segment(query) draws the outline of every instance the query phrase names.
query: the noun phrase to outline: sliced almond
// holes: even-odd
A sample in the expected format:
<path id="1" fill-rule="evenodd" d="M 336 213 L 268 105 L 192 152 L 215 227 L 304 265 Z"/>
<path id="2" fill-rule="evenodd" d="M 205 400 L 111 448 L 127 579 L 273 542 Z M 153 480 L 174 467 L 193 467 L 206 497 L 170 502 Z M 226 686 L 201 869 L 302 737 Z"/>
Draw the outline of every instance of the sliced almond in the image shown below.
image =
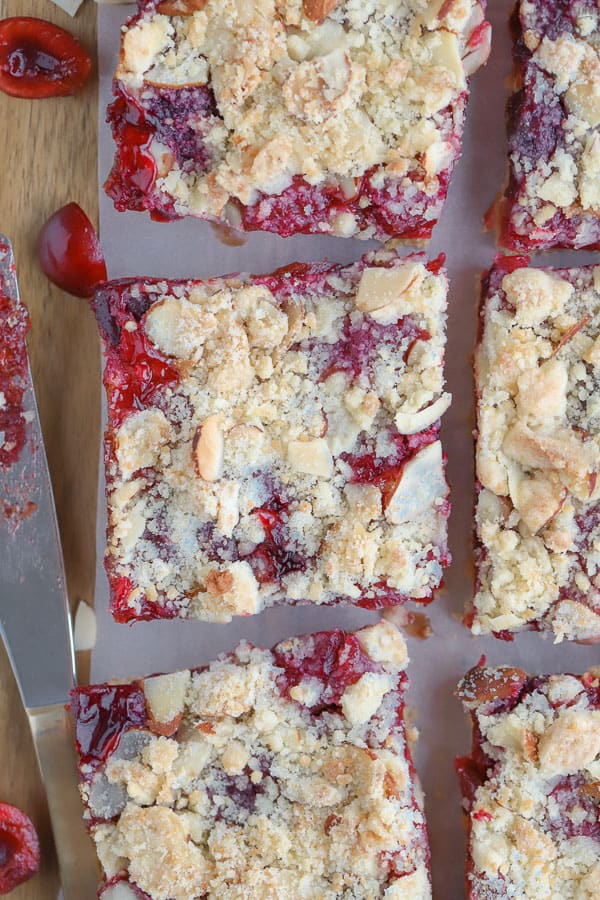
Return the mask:
<path id="1" fill-rule="evenodd" d="M 600 782 L 587 782 L 580 787 L 581 793 L 590 798 L 595 802 L 600 802 Z"/>
<path id="2" fill-rule="evenodd" d="M 217 497 L 218 502 L 217 527 L 221 534 L 230 537 L 239 520 L 239 502 L 240 484 L 236 481 L 225 481 L 222 485 Z"/>
<path id="3" fill-rule="evenodd" d="M 208 0 L 161 0 L 156 7 L 156 12 L 163 15 L 178 16 L 187 16 L 192 15 L 197 11 L 201 11 L 205 6 Z"/>
<path id="4" fill-rule="evenodd" d="M 328 478 L 333 474 L 333 458 L 327 442 L 322 438 L 306 441 L 291 441 L 288 445 L 288 459 L 295 470 L 304 474 Z"/>
<path id="5" fill-rule="evenodd" d="M 479 665 L 469 670 L 459 684 L 457 692 L 460 699 L 468 705 L 486 704 L 497 701 L 518 697 L 523 686 L 527 680 L 527 674 L 522 669 L 507 666 L 496 668 L 490 668 Z"/>
<path id="6" fill-rule="evenodd" d="M 402 296 L 412 287 L 424 278 L 425 270 L 423 264 L 415 262 L 390 268 L 380 267 L 369 267 L 363 271 L 359 284 L 355 302 L 358 309 L 368 314 L 377 321 L 383 324 L 388 324 L 411 311 Z"/>
<path id="7" fill-rule="evenodd" d="M 77 607 L 74 623 L 74 644 L 75 650 L 80 651 L 92 650 L 95 646 L 97 629 L 96 616 L 93 608 L 88 605 L 85 601 L 80 601 Z"/>
<path id="8" fill-rule="evenodd" d="M 140 895 L 131 885 L 124 881 L 120 881 L 109 886 L 103 890 L 101 896 L 102 900 L 139 900 Z"/>
<path id="9" fill-rule="evenodd" d="M 337 0 L 303 0 L 303 10 L 306 18 L 312 21 L 320 21 L 326 17 L 337 6 Z"/>
<path id="10" fill-rule="evenodd" d="M 396 525 L 416 519 L 436 503 L 441 503 L 448 493 L 448 486 L 445 478 L 441 442 L 436 441 L 421 450 L 403 466 L 398 482 L 390 497 L 385 498 L 385 516 L 389 522 Z"/>
<path id="11" fill-rule="evenodd" d="M 150 729 L 153 733 L 165 736 L 170 736 L 175 734 L 182 720 L 186 695 L 191 679 L 190 673 L 187 669 L 179 672 L 163 675 L 153 676 L 144 680 L 143 684 Z"/>
<path id="12" fill-rule="evenodd" d="M 408 435 L 416 433 L 425 430 L 438 420 L 446 412 L 450 405 L 452 397 L 449 393 L 443 393 L 438 399 L 428 406 L 423 409 L 416 412 L 407 413 L 400 411 L 396 413 L 395 420 L 396 427 L 401 434 Z"/>
<path id="13" fill-rule="evenodd" d="M 491 48 L 492 28 L 488 23 L 478 31 L 478 41 L 467 44 L 467 52 L 463 57 L 462 62 L 465 76 L 469 77 L 477 71 L 481 67 L 486 64 L 490 55 Z"/>
<path id="14" fill-rule="evenodd" d="M 200 477 L 207 481 L 212 482 L 218 480 L 223 470 L 223 461 L 224 443 L 222 423 L 220 415 L 214 414 L 207 417 L 197 430 L 193 442 L 193 452 L 197 470 Z"/>
<path id="15" fill-rule="evenodd" d="M 557 477 L 540 475 L 528 476 L 515 466 L 509 466 L 509 490 L 511 499 L 523 522 L 531 533 L 535 534 L 547 525 L 558 514 L 565 502 L 568 492 Z"/>

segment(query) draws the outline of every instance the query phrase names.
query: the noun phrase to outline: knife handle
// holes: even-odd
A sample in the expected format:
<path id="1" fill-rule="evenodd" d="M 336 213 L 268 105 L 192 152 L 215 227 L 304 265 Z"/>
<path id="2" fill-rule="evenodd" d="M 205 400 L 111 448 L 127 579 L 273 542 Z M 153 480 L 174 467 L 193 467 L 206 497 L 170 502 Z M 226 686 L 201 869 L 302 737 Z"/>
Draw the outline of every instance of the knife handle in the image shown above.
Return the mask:
<path id="1" fill-rule="evenodd" d="M 92 841 L 85 828 L 79 792 L 74 744 L 67 711 L 62 704 L 27 710 L 29 720 L 49 807 L 60 871 L 64 900 L 93 900 L 97 895 L 99 878 L 97 860 Z"/>

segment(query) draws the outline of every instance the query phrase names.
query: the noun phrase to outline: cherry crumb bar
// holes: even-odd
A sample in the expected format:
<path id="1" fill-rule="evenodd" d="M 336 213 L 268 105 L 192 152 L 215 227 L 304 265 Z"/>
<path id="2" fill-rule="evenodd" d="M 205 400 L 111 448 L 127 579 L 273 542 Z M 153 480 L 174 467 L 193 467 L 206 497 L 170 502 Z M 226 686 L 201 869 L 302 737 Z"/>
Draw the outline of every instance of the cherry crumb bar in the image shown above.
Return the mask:
<path id="1" fill-rule="evenodd" d="M 600 245 L 600 61 L 598 53 L 600 35 L 598 3 L 592 0 L 520 0 L 513 16 L 515 73 L 518 89 L 508 105 L 509 153 L 509 182 L 502 210 L 501 243 L 511 250 L 529 251 L 558 247 L 599 249 Z"/>
<path id="2" fill-rule="evenodd" d="M 442 390 L 447 282 L 440 259 L 429 263 L 419 255 L 401 259 L 392 251 L 378 251 L 347 267 L 325 263 L 296 264 L 266 276 L 236 276 L 206 281 L 116 281 L 101 287 L 94 303 L 106 346 L 105 380 L 109 417 L 105 451 L 109 515 L 107 566 L 112 592 L 112 612 L 118 621 L 184 616 L 227 622 L 234 615 L 248 615 L 279 602 L 352 603 L 371 608 L 398 604 L 408 598 L 429 602 L 449 560 L 446 540 L 449 506 L 438 423 L 451 398 Z"/>
<path id="3" fill-rule="evenodd" d="M 468 672 L 459 686 L 459 696 L 473 720 L 473 748 L 470 756 L 456 760 L 468 821 L 467 897 L 471 900 L 499 900 L 503 898 L 563 900 L 596 900 L 600 895 L 600 828 L 598 810 L 600 793 L 600 669 L 578 676 L 565 674 L 529 677 L 520 669 L 508 667 L 488 668 L 481 664 Z"/>
<path id="4" fill-rule="evenodd" d="M 476 356 L 478 423 L 476 465 L 479 488 L 477 504 L 477 586 L 472 618 L 474 633 L 509 632 L 528 627 L 549 631 L 556 639 L 591 641 L 600 639 L 600 433 L 600 267 L 561 269 L 530 268 L 527 257 L 500 257 L 485 280 L 481 317 L 482 333 Z"/>
<path id="5" fill-rule="evenodd" d="M 246 898 L 322 898 L 326 900 L 427 900 L 431 897 L 428 844 L 421 791 L 411 758 L 410 743 L 417 735 L 404 721 L 407 655 L 404 639 L 393 625 L 383 621 L 352 634 L 337 630 L 287 639 L 268 652 L 244 643 L 206 667 L 119 684 L 78 688 L 72 695 L 85 815 L 102 865 L 104 879 L 98 895 L 104 900 L 242 900 Z"/>
<path id="6" fill-rule="evenodd" d="M 191 215 L 244 229 L 270 231 L 286 236 L 296 233 L 323 233 L 386 240 L 391 236 L 420 242 L 428 238 L 440 214 L 460 147 L 470 75 L 488 58 L 491 26 L 484 20 L 485 0 L 401 0 L 393 4 L 374 0 L 139 0 L 139 9 L 123 29 L 120 59 L 114 82 L 115 99 L 108 114 L 117 147 L 115 161 L 105 187 L 118 210 L 145 210 L 160 221 Z"/>

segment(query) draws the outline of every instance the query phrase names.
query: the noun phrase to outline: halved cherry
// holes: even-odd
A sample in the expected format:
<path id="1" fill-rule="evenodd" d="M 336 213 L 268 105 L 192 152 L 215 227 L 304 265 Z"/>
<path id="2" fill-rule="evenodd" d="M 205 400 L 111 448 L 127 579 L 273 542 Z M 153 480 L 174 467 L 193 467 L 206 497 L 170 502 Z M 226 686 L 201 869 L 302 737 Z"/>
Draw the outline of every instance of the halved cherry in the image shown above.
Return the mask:
<path id="1" fill-rule="evenodd" d="M 32 17 L 9 17 L 0 21 L 0 89 L 10 95 L 22 98 L 45 98 L 73 94 L 88 78 L 91 68 L 91 58 L 84 48 L 65 30 L 47 21 Z"/>
<path id="2" fill-rule="evenodd" d="M 42 228 L 38 240 L 38 252 L 41 268 L 48 278 L 59 287 L 75 296 L 84 297 L 91 297 L 97 286 L 107 278 L 106 265 L 98 237 L 90 220 L 78 204 L 69 203 L 53 214 Z"/>
<path id="3" fill-rule="evenodd" d="M 28 879 L 38 870 L 40 863 L 40 852 L 38 836 L 32 823 L 28 817 L 16 807 L 5 803 L 0 803 L 0 894 L 5 894 Z"/>

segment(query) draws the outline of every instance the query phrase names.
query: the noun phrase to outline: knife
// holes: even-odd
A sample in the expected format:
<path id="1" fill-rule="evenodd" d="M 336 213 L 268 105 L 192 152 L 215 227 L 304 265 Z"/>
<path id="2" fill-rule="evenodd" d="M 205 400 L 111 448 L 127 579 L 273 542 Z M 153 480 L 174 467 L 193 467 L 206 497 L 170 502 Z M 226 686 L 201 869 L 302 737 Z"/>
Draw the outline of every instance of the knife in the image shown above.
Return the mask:
<path id="1" fill-rule="evenodd" d="M 22 407 L 26 424 L 26 441 L 16 460 L 0 468 L 0 628 L 29 721 L 48 801 L 65 900 L 92 900 L 96 895 L 98 880 L 97 866 L 92 842 L 86 832 L 81 812 L 73 735 L 65 705 L 76 680 L 71 621 L 55 507 L 30 370 L 28 365 L 21 377 L 25 387 Z M 17 307 L 20 303 L 12 248 L 9 241 L 0 233 L 0 293 Z"/>

